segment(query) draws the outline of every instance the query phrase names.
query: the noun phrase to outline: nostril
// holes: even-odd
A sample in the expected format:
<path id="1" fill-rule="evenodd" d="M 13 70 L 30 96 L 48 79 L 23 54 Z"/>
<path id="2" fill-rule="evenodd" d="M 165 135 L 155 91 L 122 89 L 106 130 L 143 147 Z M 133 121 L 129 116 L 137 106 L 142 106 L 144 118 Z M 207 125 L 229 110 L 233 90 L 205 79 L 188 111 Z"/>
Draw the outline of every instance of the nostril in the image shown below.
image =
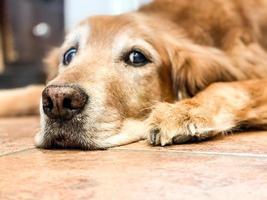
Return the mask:
<path id="1" fill-rule="evenodd" d="M 43 107 L 49 109 L 51 109 L 52 111 L 53 107 L 53 102 L 51 98 L 49 97 L 45 97 L 47 98 L 43 98 Z"/>
<path id="2" fill-rule="evenodd" d="M 71 100 L 70 98 L 64 98 L 63 101 L 63 108 L 72 109 Z"/>

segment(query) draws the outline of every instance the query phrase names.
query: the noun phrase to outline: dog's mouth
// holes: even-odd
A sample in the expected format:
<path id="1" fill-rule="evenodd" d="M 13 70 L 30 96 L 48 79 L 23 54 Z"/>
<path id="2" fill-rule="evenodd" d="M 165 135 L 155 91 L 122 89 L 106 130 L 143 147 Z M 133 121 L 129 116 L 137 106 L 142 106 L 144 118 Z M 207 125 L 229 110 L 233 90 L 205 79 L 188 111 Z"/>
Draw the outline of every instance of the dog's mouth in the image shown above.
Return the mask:
<path id="1" fill-rule="evenodd" d="M 91 150 L 104 149 L 97 142 L 96 134 L 97 130 L 92 127 L 88 130 L 88 128 L 85 128 L 85 124 L 88 120 L 87 116 L 79 115 L 78 116 L 70 120 L 51 119 L 49 118 L 46 119 L 41 131 L 36 135 L 35 141 L 37 147 L 47 149 L 72 149 Z M 88 134 L 89 131 L 92 134 Z"/>

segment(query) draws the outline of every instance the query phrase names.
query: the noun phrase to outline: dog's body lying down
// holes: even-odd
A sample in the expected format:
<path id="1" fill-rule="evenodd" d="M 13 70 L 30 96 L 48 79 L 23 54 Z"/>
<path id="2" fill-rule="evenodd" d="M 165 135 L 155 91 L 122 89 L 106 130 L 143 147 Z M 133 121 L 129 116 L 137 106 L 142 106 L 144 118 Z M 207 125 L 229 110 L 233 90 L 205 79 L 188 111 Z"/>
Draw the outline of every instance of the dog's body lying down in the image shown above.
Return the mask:
<path id="1" fill-rule="evenodd" d="M 61 48 L 55 50 L 48 59 L 50 73 L 48 78 L 55 76 L 48 84 L 42 95 L 40 114 L 41 118 L 41 130 L 36 136 L 36 145 L 43 148 L 64 147 L 71 147 L 85 149 L 102 149 L 137 141 L 146 138 L 152 145 L 163 145 L 198 140 L 203 140 L 222 133 L 237 129 L 243 125 L 250 127 L 265 128 L 267 124 L 267 78 L 267 40 L 267 0 L 157 0 L 150 4 L 143 7 L 138 11 L 117 16 L 99 16 L 88 19 L 80 23 L 75 30 L 68 34 L 64 43 Z M 41 86 L 32 86 L 20 91 L 2 91 L 0 102 L 0 115 L 15 114 L 24 114 L 37 112 L 38 96 L 44 88 Z M 10 103 L 9 98 L 14 98 L 22 104 Z"/>

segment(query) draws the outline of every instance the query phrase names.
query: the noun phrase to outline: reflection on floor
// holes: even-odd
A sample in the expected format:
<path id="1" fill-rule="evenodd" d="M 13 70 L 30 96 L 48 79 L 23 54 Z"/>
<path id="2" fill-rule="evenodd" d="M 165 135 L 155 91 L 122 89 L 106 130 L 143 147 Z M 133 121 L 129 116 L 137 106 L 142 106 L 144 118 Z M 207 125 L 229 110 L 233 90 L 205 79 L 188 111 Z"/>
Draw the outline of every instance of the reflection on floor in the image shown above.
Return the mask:
<path id="1" fill-rule="evenodd" d="M 22 118 L 0 119 L 0 199 L 128 199 L 199 199 L 214 199 L 218 200 L 233 199 L 267 199 L 267 132 L 260 132 L 242 133 L 218 138 L 205 142 L 192 144 L 178 145 L 163 148 L 159 147 L 150 147 L 145 141 L 104 151 L 94 151 L 88 152 L 84 151 L 44 150 L 36 149 L 33 145 L 33 134 L 38 130 L 39 118 L 29 117 L 31 118 Z"/>

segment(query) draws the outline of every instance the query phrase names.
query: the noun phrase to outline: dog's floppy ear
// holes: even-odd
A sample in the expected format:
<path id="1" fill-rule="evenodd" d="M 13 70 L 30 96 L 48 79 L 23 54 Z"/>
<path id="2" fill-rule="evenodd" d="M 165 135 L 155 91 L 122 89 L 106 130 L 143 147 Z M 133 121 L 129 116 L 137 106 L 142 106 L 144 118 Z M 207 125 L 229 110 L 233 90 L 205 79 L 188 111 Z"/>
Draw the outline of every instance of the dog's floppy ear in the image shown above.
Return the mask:
<path id="1" fill-rule="evenodd" d="M 193 44 L 189 41 L 174 47 L 169 54 L 170 54 L 172 66 L 172 73 L 173 86 L 176 97 L 180 99 L 191 97 L 198 93 L 200 91 L 204 89 L 209 85 L 214 82 L 233 81 L 243 79 L 244 75 L 241 71 L 234 67 L 230 59 L 221 51 L 213 48 L 201 46 Z"/>
<path id="2" fill-rule="evenodd" d="M 44 60 L 43 61 L 45 65 L 46 80 L 47 82 L 51 80 L 56 76 L 58 72 L 59 60 L 60 52 L 59 48 L 54 48 L 46 55 Z"/>

